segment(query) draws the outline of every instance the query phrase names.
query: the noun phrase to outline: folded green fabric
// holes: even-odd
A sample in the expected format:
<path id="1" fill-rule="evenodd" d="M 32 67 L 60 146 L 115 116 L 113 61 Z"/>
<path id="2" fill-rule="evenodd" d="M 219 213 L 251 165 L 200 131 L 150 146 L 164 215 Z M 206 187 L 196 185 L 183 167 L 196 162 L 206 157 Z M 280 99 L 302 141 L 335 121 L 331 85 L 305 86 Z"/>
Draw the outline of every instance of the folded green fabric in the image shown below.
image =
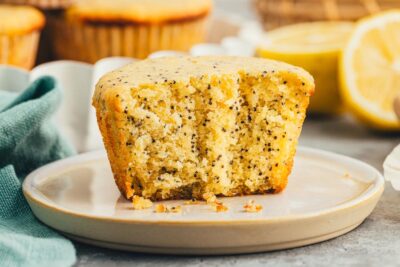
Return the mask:
<path id="1" fill-rule="evenodd" d="M 63 141 L 50 121 L 52 115 L 60 104 L 61 93 L 54 79 L 50 77 L 42 77 L 34 82 L 23 92 L 19 95 L 12 94 L 0 90 L 0 208 L 0 266 L 71 266 L 76 260 L 75 250 L 71 242 L 37 220 L 33 215 L 22 193 L 21 184 L 23 180 L 28 173 L 46 163 L 65 157 L 74 153 L 73 148 Z"/>

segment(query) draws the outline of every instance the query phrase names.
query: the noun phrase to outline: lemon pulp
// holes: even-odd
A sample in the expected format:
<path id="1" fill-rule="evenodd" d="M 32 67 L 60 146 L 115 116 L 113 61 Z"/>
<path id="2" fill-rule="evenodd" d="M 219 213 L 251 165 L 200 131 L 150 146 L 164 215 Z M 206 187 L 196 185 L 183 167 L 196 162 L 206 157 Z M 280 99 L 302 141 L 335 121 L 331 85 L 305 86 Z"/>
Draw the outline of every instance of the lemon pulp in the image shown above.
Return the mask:
<path id="1" fill-rule="evenodd" d="M 400 11 L 389 11 L 361 20 L 357 25 L 353 34 L 345 48 L 341 60 L 340 69 L 341 87 L 343 98 L 350 108 L 359 119 L 374 128 L 385 130 L 400 130 L 400 125 L 393 109 L 393 104 L 395 97 L 400 91 Z"/>

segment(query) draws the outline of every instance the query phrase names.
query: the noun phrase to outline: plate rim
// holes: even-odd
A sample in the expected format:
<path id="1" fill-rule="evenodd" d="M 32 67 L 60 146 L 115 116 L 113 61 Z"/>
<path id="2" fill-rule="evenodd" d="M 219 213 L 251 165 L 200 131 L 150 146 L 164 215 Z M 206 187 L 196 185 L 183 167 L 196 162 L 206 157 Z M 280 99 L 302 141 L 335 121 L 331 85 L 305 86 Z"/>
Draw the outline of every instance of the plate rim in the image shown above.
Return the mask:
<path id="1" fill-rule="evenodd" d="M 333 152 L 320 149 L 298 146 L 297 152 L 318 154 L 327 157 L 337 157 L 361 166 L 368 169 L 375 174 L 375 181 L 360 195 L 348 201 L 332 207 L 318 211 L 307 212 L 301 214 L 270 217 L 223 220 L 198 220 L 194 219 L 188 220 L 171 219 L 167 220 L 162 219 L 149 221 L 145 219 L 131 218 L 117 218 L 112 216 L 96 215 L 85 213 L 76 212 L 45 201 L 45 198 L 40 196 L 36 197 L 33 195 L 37 192 L 31 192 L 29 188 L 34 188 L 32 184 L 35 178 L 43 173 L 53 173 L 63 165 L 62 171 L 66 170 L 77 162 L 84 164 L 107 156 L 106 151 L 102 149 L 84 153 L 78 154 L 74 156 L 58 160 L 48 164 L 44 165 L 30 173 L 25 179 L 22 186 L 22 191 L 30 206 L 31 202 L 41 207 L 56 213 L 61 213 L 70 216 L 92 220 L 117 223 L 134 224 L 147 224 L 152 225 L 156 224 L 175 225 L 209 225 L 222 226 L 228 224 L 232 225 L 235 224 L 275 224 L 279 222 L 288 222 L 311 219 L 335 213 L 354 208 L 376 197 L 380 198 L 384 190 L 385 182 L 382 174 L 374 167 L 360 160 L 348 156 Z"/>

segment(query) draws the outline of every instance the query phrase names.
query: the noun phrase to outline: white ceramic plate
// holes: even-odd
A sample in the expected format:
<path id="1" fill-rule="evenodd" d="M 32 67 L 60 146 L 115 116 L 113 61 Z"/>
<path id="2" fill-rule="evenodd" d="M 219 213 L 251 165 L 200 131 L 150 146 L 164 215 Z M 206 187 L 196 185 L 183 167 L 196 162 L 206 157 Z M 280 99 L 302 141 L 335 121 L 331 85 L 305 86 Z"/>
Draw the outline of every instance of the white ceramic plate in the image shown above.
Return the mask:
<path id="1" fill-rule="evenodd" d="M 100 151 L 83 154 L 47 165 L 31 173 L 26 179 L 23 185 L 23 191 L 35 215 L 44 223 L 79 241 L 106 247 L 142 252 L 149 252 L 175 254 L 225 254 L 267 251 L 306 245 L 330 239 L 348 232 L 357 227 L 371 213 L 383 192 L 384 180 L 380 173 L 372 167 L 355 159 L 324 151 L 305 148 L 300 148 L 295 159 L 295 165 L 286 190 L 279 194 L 227 198 L 221 199 L 230 207 L 227 212 L 217 213 L 207 205 L 183 205 L 183 201 L 168 201 L 167 204 L 181 204 L 183 209 L 182 213 L 154 213 L 153 209 L 139 211 L 133 210 L 130 203 L 121 196 L 114 183 L 105 152 Z M 250 199 L 263 206 L 262 213 L 243 213 L 243 205 Z"/>

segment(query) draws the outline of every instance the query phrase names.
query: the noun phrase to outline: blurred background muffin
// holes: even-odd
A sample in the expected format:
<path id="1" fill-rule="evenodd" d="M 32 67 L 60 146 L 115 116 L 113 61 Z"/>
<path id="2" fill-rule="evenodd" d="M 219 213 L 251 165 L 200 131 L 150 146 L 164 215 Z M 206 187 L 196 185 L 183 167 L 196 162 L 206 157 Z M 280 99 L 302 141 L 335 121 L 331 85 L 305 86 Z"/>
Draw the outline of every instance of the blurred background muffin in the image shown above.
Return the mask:
<path id="1" fill-rule="evenodd" d="M 205 21 L 212 7 L 212 0 L 117 0 L 113 1 L 105 0 L 80 0 L 67 9 L 64 20 L 56 25 L 54 35 L 54 51 L 56 58 L 78 60 L 92 63 L 102 58 L 110 56 L 125 56 L 139 58 L 144 58 L 151 53 L 158 50 L 189 50 L 191 46 L 204 41 L 205 35 Z"/>
<path id="2" fill-rule="evenodd" d="M 20 6 L 0 5 L 0 64 L 7 64 L 29 69 L 34 66 L 36 57 L 40 33 L 45 23 L 45 18 L 43 14 L 35 8 L 27 6 Z"/>
<path id="3" fill-rule="evenodd" d="M 0 0 L 0 3 L 10 4 L 17 5 L 30 5 L 38 8 L 44 10 L 55 9 L 59 9 L 67 7 L 71 4 L 73 0 Z"/>
<path id="4" fill-rule="evenodd" d="M 56 23 L 60 20 L 65 9 L 70 6 L 73 2 L 78 0 L 0 0 L 0 4 L 4 3 L 17 6 L 22 5 L 32 6 L 40 10 L 44 15 L 46 19 L 46 24 L 41 33 L 38 51 L 37 62 L 38 64 L 53 60 L 52 45 L 52 35 L 51 30 Z"/>

